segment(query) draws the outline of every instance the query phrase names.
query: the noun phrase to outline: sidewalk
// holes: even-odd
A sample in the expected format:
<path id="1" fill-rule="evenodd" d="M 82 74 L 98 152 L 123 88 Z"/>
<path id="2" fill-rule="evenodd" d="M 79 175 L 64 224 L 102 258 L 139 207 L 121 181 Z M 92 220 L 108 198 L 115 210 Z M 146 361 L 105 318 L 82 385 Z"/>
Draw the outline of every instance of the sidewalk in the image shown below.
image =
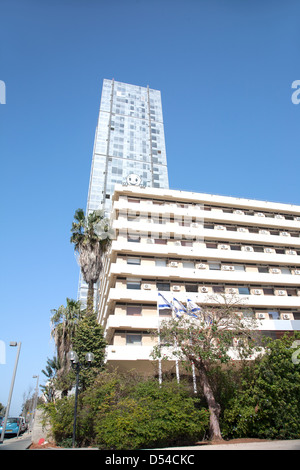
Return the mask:
<path id="1" fill-rule="evenodd" d="M 300 439 L 298 440 L 291 440 L 255 442 L 229 443 L 220 444 L 216 445 L 200 445 L 188 447 L 165 448 L 162 450 L 183 450 L 187 451 L 216 450 L 254 450 L 300 450 Z"/>

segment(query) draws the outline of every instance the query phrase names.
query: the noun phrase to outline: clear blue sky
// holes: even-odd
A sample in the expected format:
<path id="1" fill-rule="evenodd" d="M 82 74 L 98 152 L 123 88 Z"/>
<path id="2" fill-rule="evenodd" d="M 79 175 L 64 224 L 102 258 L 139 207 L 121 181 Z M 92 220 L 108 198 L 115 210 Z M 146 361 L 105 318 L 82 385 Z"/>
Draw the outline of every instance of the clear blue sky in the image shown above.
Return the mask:
<path id="1" fill-rule="evenodd" d="M 23 394 L 36 385 L 32 375 L 40 374 L 48 357 L 53 357 L 54 347 L 50 340 L 50 310 L 64 304 L 66 297 L 77 298 L 78 269 L 69 240 L 71 224 L 75 210 L 86 205 L 94 136 L 103 79 L 108 78 L 161 90 L 163 106 L 170 184 L 171 188 L 299 204 L 300 107 L 291 103 L 292 81 L 299 79 L 300 31 L 299 25 L 300 7 L 299 1 L 251 0 L 1 0 L 0 59 L 0 79 L 6 83 L 6 105 L 0 105 L 1 202 L 1 306 L 0 339 L 7 344 L 13 340 L 23 342 L 10 414 L 20 413 Z M 0 364 L 0 402 L 6 404 L 16 351 L 7 346 L 6 364 Z"/>

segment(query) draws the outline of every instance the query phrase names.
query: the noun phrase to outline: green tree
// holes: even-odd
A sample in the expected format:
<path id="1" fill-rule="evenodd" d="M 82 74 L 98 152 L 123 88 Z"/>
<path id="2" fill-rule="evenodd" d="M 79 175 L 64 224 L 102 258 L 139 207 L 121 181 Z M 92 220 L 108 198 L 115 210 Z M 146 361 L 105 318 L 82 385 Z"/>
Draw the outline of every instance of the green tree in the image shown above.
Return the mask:
<path id="1" fill-rule="evenodd" d="M 185 314 L 179 318 L 175 317 L 161 322 L 159 331 L 157 333 L 160 339 L 153 351 L 153 359 L 177 359 L 190 368 L 193 364 L 198 372 L 202 391 L 210 411 L 210 439 L 215 440 L 222 440 L 219 417 L 220 419 L 221 406 L 217 401 L 210 377 L 210 371 L 218 365 L 228 363 L 234 358 L 241 360 L 247 358 L 259 349 L 255 341 L 256 336 L 255 329 L 256 324 L 255 320 L 248 316 L 241 316 L 239 312 L 241 307 L 245 308 L 235 296 L 224 296 L 211 298 L 212 306 L 203 307 L 196 318 Z"/>
<path id="2" fill-rule="evenodd" d="M 300 333 L 296 332 L 292 335 L 287 334 L 280 339 L 268 341 L 264 355 L 254 363 L 252 374 L 245 377 L 242 383 L 242 387 L 229 403 L 224 413 L 222 428 L 228 437 L 254 437 L 272 439 L 299 439 L 300 435 L 300 363 L 292 359 L 300 346 Z"/>
<path id="3" fill-rule="evenodd" d="M 60 378 L 68 372 L 69 368 L 69 362 L 67 358 L 67 353 L 71 350 L 79 320 L 82 318 L 83 314 L 81 307 L 81 303 L 72 299 L 67 298 L 66 301 L 67 302 L 66 306 L 61 305 L 58 309 L 52 309 L 51 326 L 51 335 L 54 339 L 56 345 L 57 355 L 57 360 L 60 368 L 57 372 L 58 377 Z"/>
<path id="4" fill-rule="evenodd" d="M 80 373 L 81 381 L 81 388 L 85 388 L 88 386 L 104 367 L 106 342 L 104 338 L 102 326 L 98 325 L 96 316 L 93 312 L 92 314 L 83 316 L 78 325 L 73 341 L 73 348 L 76 352 L 80 363 L 84 364 L 85 360 L 85 355 L 89 352 L 93 353 L 94 358 L 89 369 L 82 369 Z"/>
<path id="5" fill-rule="evenodd" d="M 55 400 L 55 393 L 57 388 L 56 385 L 56 377 L 57 373 L 60 369 L 60 365 L 59 361 L 55 355 L 52 359 L 48 358 L 47 357 L 47 362 L 45 367 L 46 368 L 42 370 L 42 373 L 46 376 L 47 380 L 46 384 L 40 386 L 43 391 L 43 394 L 47 401 L 47 402 L 51 402 Z"/>
<path id="6" fill-rule="evenodd" d="M 102 256 L 107 250 L 111 242 L 112 230 L 110 229 L 108 219 L 104 217 L 103 211 L 92 211 L 86 218 L 83 209 L 77 209 L 74 216 L 71 230 L 72 234 L 70 240 L 74 245 L 75 252 L 79 253 L 79 263 L 84 281 L 88 284 L 87 309 L 87 314 L 92 314 L 94 307 L 94 284 L 98 281 L 102 268 Z"/>

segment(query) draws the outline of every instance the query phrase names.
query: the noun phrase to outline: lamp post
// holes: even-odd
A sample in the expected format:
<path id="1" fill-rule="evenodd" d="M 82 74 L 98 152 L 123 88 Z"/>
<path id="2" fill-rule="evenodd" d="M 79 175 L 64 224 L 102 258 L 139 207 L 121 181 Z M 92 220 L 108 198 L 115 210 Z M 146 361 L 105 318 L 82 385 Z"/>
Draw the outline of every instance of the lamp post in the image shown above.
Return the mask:
<path id="1" fill-rule="evenodd" d="M 15 379 L 18 363 L 20 352 L 21 346 L 21 342 L 10 342 L 10 346 L 14 347 L 18 346 L 17 352 L 14 369 L 11 384 L 6 410 L 4 419 L 0 441 L 0 443 L 3 443 L 6 426 L 9 413 L 9 412 L 14 385 Z"/>
<path id="2" fill-rule="evenodd" d="M 35 375 L 31 378 L 35 378 L 37 379 L 36 386 L 32 408 L 30 423 L 30 430 L 32 431 L 35 418 L 36 409 L 37 405 L 38 393 L 39 375 Z"/>
<path id="3" fill-rule="evenodd" d="M 82 368 L 87 368 L 80 364 L 79 362 L 77 353 L 75 351 L 71 351 L 68 353 L 68 357 L 71 362 L 72 367 L 75 371 L 76 375 L 75 395 L 74 416 L 73 427 L 72 446 L 74 449 L 75 445 L 76 430 L 77 412 L 78 395 L 79 381 L 79 373 Z M 85 360 L 87 361 L 88 365 L 89 367 L 92 361 L 93 361 L 94 357 L 93 353 L 87 353 L 85 356 Z"/>

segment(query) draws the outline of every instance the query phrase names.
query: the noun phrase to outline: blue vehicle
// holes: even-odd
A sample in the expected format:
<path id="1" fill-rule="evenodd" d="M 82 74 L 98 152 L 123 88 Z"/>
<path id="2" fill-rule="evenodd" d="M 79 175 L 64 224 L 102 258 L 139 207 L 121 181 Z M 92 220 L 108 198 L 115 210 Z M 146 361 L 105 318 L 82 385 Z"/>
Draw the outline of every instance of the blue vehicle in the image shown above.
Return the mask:
<path id="1" fill-rule="evenodd" d="M 19 435 L 20 431 L 20 418 L 8 418 L 7 420 L 5 432 L 4 436 L 13 435 Z M 3 427 L 4 422 L 4 418 L 3 418 L 0 425 L 0 435 L 1 435 Z"/>

